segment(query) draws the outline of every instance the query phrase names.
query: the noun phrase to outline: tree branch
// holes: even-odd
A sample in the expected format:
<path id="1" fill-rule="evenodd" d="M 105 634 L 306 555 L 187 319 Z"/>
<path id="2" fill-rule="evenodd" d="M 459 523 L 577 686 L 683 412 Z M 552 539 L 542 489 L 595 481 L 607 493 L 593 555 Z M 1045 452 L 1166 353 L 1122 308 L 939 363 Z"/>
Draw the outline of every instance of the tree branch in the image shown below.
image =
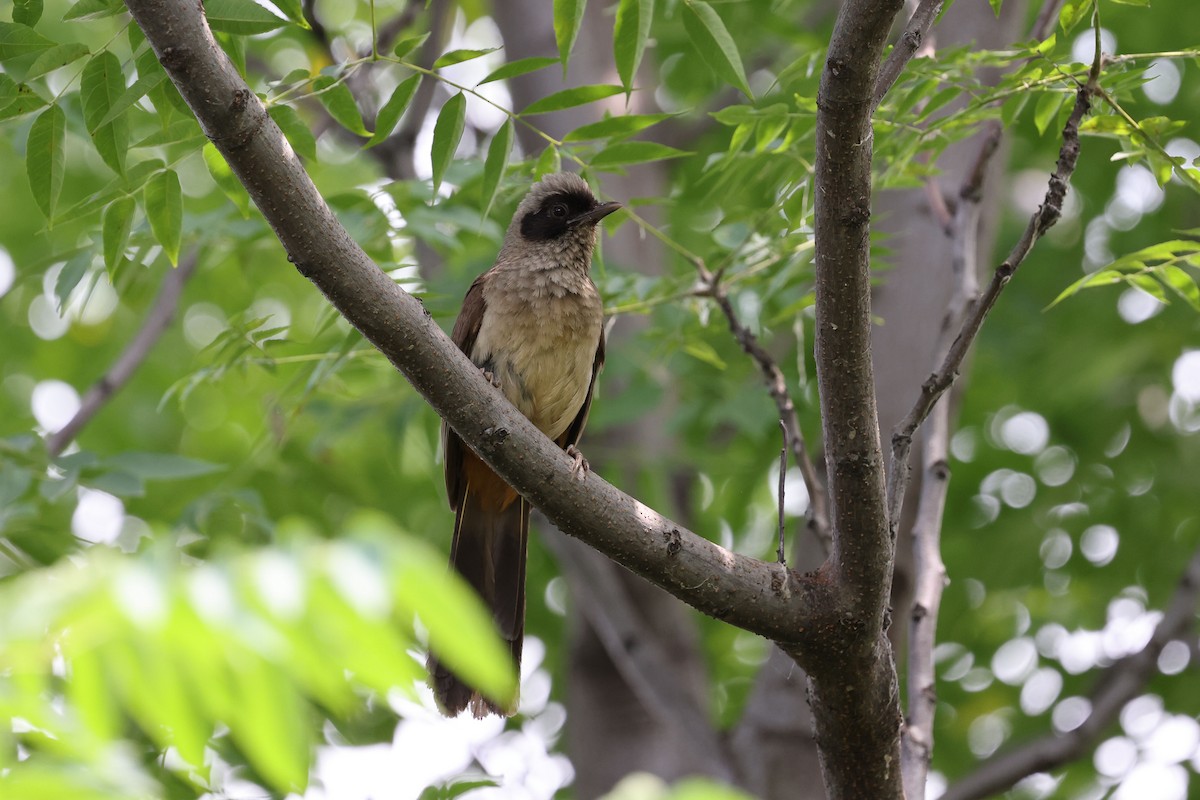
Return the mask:
<path id="1" fill-rule="evenodd" d="M 67 424 L 46 439 L 46 448 L 52 458 L 60 455 L 90 421 L 116 393 L 121 390 L 141 364 L 173 319 L 185 284 L 195 271 L 198 261 L 198 253 L 194 250 L 184 256 L 176 267 L 167 273 L 159 292 L 140 329 L 106 373 L 88 389 L 83 398 L 79 409 Z"/>
<path id="2" fill-rule="evenodd" d="M 920 2 L 880 71 L 876 84 L 872 111 L 878 106 L 899 78 L 908 62 L 920 51 L 932 26 L 943 6 L 945 0 L 920 0 Z"/>
<path id="3" fill-rule="evenodd" d="M 909 479 L 907 465 L 913 434 L 929 414 L 937 400 L 955 381 L 963 361 L 1000 294 L 1035 244 L 1059 219 L 1071 175 L 1075 168 L 1080 152 L 1079 125 L 1091 107 L 1091 97 L 1097 86 L 1100 58 L 1099 52 L 1087 83 L 1079 88 L 1073 110 L 1064 127 L 1058 161 L 1043 202 L 1031 217 L 1024 232 L 1008 256 L 996 269 L 987 289 L 974 302 L 940 367 L 923 384 L 917 401 L 893 434 L 891 465 L 888 482 L 888 505 L 893 526 L 898 525 L 905 490 Z M 981 178 L 986 159 L 981 158 L 976 171 Z"/>
<path id="4" fill-rule="evenodd" d="M 1076 759 L 1092 746 L 1118 716 L 1126 703 L 1138 695 L 1157 672 L 1157 661 L 1164 645 L 1193 628 L 1200 595 L 1200 548 L 1197 548 L 1148 644 L 1139 652 L 1121 659 L 1104 671 L 1090 695 L 1091 712 L 1080 726 L 1066 733 L 1045 735 L 1014 750 L 989 758 L 973 773 L 949 787 L 940 800 L 974 800 L 995 795 L 1010 788 L 1020 780 L 1035 773 L 1055 769 Z"/>
<path id="5" fill-rule="evenodd" d="M 585 542 L 704 613 L 790 646 L 793 653 L 806 654 L 820 638 L 818 633 L 841 624 L 835 597 L 825 581 L 780 570 L 776 565 L 733 553 L 683 528 L 589 472 L 581 481 L 571 471 L 572 460 L 501 396 L 437 325 L 418 300 L 401 289 L 367 257 L 333 215 L 274 122 L 214 42 L 198 4 L 176 0 L 127 0 L 127 4 L 178 89 L 277 235 L 292 262 L 364 336 L 386 356 L 485 462 L 547 515 L 560 530 Z"/>

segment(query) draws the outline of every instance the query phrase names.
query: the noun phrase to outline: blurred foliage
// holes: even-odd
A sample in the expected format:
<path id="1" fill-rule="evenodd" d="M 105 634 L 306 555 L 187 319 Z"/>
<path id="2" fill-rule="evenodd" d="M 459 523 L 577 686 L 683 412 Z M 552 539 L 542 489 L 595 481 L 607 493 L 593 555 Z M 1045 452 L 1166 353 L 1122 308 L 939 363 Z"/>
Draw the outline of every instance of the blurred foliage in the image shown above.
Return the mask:
<path id="1" fill-rule="evenodd" d="M 0 567 L 2 705 L 29 725 L 0 733 L 0 760 L 28 797 L 195 796 L 205 785 L 206 748 L 278 792 L 305 784 L 317 742 L 386 740 L 389 726 L 349 707 L 415 678 L 413 612 L 448 643 L 473 641 L 447 618 L 475 614 L 415 539 L 446 547 L 451 523 L 442 493 L 436 416 L 293 268 L 117 1 L 18 3 L 0 31 L 0 243 L 13 265 L 11 287 L 0 268 Z M 486 27 L 487 4 L 463 1 L 442 57 L 429 69 L 419 62 L 428 10 L 372 56 L 372 23 L 400 14 L 405 2 L 316 3 L 330 42 L 313 32 L 296 1 L 275 3 L 283 18 L 247 0 L 208 0 L 209 22 L 342 221 L 371 256 L 448 327 L 468 282 L 490 264 L 517 201 L 533 178 L 565 165 L 594 181 L 656 161 L 671 166 L 671 186 L 662 198 L 631 198 L 611 225 L 638 225 L 671 253 L 655 276 L 604 258 L 595 273 L 610 313 L 649 321 L 609 363 L 591 416 L 590 441 L 669 403 L 670 450 L 641 454 L 586 447 L 592 466 L 630 492 L 740 551 L 767 556 L 773 549 L 777 423 L 758 374 L 707 301 L 692 295 L 696 259 L 721 270 L 740 318 L 769 344 L 788 377 L 810 440 L 819 432 L 812 358 L 812 170 L 817 89 L 831 20 L 805 2 L 614 2 L 616 84 L 570 88 L 511 114 L 505 80 L 565 62 L 581 31 L 583 1 L 553 3 L 558 52 L 510 64 Z M 951 579 L 941 617 L 936 769 L 952 778 L 1001 745 L 1048 729 L 1055 699 L 1086 693 L 1099 667 L 1121 654 L 1167 597 L 1200 533 L 1195 506 L 1200 410 L 1171 372 L 1197 341 L 1195 231 L 1200 225 L 1195 164 L 1179 154 L 1197 135 L 1200 8 L 1191 0 L 1157 0 L 1153 11 L 1104 1 L 1101 22 L 1119 46 L 1101 81 L 1107 95 L 1089 119 L 1066 217 L 1025 263 L 983 331 L 961 409 L 943 549 Z M 1014 241 L 1028 216 L 1026 176 L 1041 196 L 1086 59 L 1091 2 L 1073 1 L 1052 38 L 991 52 L 965 46 L 912 62 L 875 117 L 876 179 L 881 190 L 922 186 L 945 148 L 998 118 L 1010 133 L 1012 169 L 997 248 Z M 38 435 L 57 426 L 135 334 L 166 272 L 187 252 L 201 259 L 176 319 L 140 369 L 62 457 L 47 457 Z M 766 650 L 757 638 L 704 619 L 716 721 L 734 722 Z M 513 143 L 517 126 L 538 126 L 538 114 L 624 96 L 653 90 L 661 114 L 607 114 L 530 154 Z M 559 662 L 563 636 L 551 558 L 534 543 L 529 561 L 529 623 Z M 266 563 L 291 571 L 309 599 L 303 628 L 265 603 L 253 576 Z M 396 129 L 419 141 L 414 179 L 396 180 L 375 155 Z M 386 613 L 367 613 L 344 584 L 348 562 L 390 590 Z M 1149 688 L 1173 714 L 1200 714 L 1186 677 L 1159 676 Z M 247 722 L 234 699 L 257 679 L 279 699 Z M 1064 773 L 1071 790 L 1116 782 L 1085 758 Z M 157 596 L 164 616 L 148 620 L 128 608 L 127 585 Z M 1086 271 L 1121 283 L 1080 292 L 1045 310 Z M 378 535 L 331 545 L 316 541 L 360 528 L 366 511 Z M 421 76 L 434 81 L 431 106 L 413 108 Z M 1018 670 L 1001 663 L 1025 641 L 1035 649 Z M 1032 675 L 1062 689 L 1033 703 Z M 94 499 L 105 498 L 117 528 L 103 531 Z M 189 665 L 171 680 L 152 675 L 152 664 Z M 666 223 L 654 229 L 638 211 L 659 204 Z M 652 64 L 653 87 L 632 80 L 640 64 Z M 1147 93 L 1174 74 L 1179 87 L 1168 96 Z M 488 680 L 486 653 L 462 663 Z M 86 624 L 93 648 L 73 651 Z M 149 687 L 160 686 L 165 702 L 146 703 Z M 1075 661 L 1068 640 L 1095 656 Z M 214 617 L 213 586 L 226 604 Z M 888 253 L 877 247 L 881 281 Z"/>

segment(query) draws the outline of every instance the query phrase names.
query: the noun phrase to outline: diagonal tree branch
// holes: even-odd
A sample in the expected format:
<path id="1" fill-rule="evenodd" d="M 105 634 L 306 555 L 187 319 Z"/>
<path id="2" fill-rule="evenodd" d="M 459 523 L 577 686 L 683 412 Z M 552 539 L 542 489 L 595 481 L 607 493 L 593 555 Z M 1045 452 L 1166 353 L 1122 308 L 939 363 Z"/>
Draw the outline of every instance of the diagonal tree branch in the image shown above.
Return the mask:
<path id="1" fill-rule="evenodd" d="M 176 313 L 183 288 L 196 269 L 199 254 L 194 250 L 182 257 L 177 267 L 168 272 L 153 305 L 138 332 L 106 373 L 88 389 L 83 398 L 79 409 L 66 425 L 47 438 L 46 447 L 52 458 L 60 455 L 90 421 L 129 380 L 169 325 Z"/>
<path id="2" fill-rule="evenodd" d="M 905 29 L 882 67 L 876 84 L 873 109 L 877 107 L 898 80 L 908 62 L 920 51 L 928 35 L 944 4 L 944 0 L 920 0 Z"/>
<path id="3" fill-rule="evenodd" d="M 1091 107 L 1091 97 L 1096 90 L 1100 64 L 1100 54 L 1098 49 L 1096 59 L 1086 84 L 1078 89 L 1075 105 L 1064 127 L 1056 170 L 1051 176 L 1043 203 L 1031 217 L 1024 232 L 1007 257 L 996 269 L 986 290 L 973 303 L 957 335 L 940 366 L 923 384 L 917 401 L 893 434 L 891 466 L 888 483 L 888 506 L 893 527 L 898 524 L 908 477 L 907 463 L 913 435 L 932 410 L 936 402 L 958 377 L 958 372 L 982 325 L 1007 284 L 1036 243 L 1059 219 L 1071 175 L 1074 171 L 1080 152 L 1079 125 Z"/>
<path id="4" fill-rule="evenodd" d="M 1146 684 L 1157 672 L 1157 662 L 1164 645 L 1194 629 L 1200 594 L 1200 548 L 1197 548 L 1148 644 L 1139 652 L 1121 659 L 1104 671 L 1090 695 L 1091 712 L 1080 726 L 1066 733 L 1045 735 L 1018 748 L 987 760 L 973 773 L 950 786 L 940 800 L 975 800 L 1000 794 L 1028 775 L 1058 768 L 1078 758 L 1089 750 L 1117 718 L 1125 704 L 1144 690 Z"/>
<path id="5" fill-rule="evenodd" d="M 589 472 L 582 481 L 571 474 L 571 460 L 493 388 L 431 318 L 422 305 L 375 266 L 335 218 L 279 130 L 214 41 L 198 5 L 182 0 L 128 0 L 127 5 L 177 87 L 283 244 L 291 261 L 372 344 L 379 348 L 486 463 L 536 505 L 562 531 L 578 538 L 703 612 L 788 645 L 795 657 L 804 657 L 820 638 L 817 632 L 838 626 L 840 617 L 829 583 L 782 570 L 776 565 L 733 553 L 683 528 Z"/>

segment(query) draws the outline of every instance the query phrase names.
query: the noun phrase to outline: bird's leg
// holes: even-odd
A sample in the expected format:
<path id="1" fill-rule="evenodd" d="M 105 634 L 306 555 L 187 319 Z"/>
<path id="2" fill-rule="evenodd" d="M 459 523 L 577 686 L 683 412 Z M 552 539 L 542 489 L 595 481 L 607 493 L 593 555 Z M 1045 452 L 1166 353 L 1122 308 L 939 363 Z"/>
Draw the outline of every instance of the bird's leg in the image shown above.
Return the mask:
<path id="1" fill-rule="evenodd" d="M 571 468 L 571 474 L 581 481 L 590 470 L 590 466 L 587 460 L 573 443 L 567 447 L 565 451 L 567 455 L 574 459 L 574 463 Z"/>

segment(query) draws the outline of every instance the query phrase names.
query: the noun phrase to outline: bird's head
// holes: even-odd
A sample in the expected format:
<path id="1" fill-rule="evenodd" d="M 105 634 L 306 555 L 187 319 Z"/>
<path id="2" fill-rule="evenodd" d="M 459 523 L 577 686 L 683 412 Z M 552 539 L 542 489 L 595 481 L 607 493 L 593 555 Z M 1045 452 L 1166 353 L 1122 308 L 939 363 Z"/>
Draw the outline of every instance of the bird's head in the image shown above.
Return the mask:
<path id="1" fill-rule="evenodd" d="M 585 252 L 589 260 L 595 240 L 595 229 L 598 222 L 621 207 L 620 202 L 598 202 L 585 180 L 573 173 L 557 173 L 546 176 L 533 186 L 519 205 L 509 230 L 509 240 L 518 237 L 526 248 L 531 246 L 556 252 Z"/>

